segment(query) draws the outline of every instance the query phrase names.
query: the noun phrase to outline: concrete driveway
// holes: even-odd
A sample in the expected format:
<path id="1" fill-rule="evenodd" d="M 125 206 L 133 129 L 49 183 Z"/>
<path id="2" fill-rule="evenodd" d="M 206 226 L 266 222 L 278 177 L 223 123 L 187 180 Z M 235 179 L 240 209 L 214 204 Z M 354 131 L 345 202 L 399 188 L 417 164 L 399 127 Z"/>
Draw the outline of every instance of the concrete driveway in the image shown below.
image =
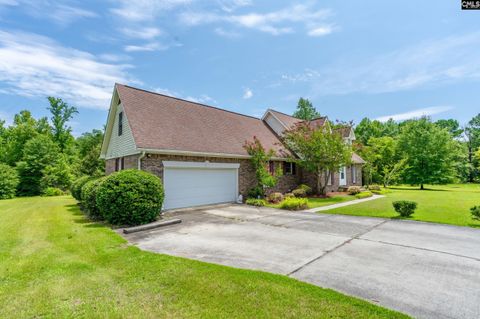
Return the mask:
<path id="1" fill-rule="evenodd" d="M 421 318 L 480 318 L 480 230 L 468 228 L 417 222 L 337 215 L 291 212 L 267 208 L 257 208 L 240 205 L 232 205 L 201 210 L 175 213 L 175 217 L 181 218 L 183 223 L 155 230 L 124 236 L 131 242 L 146 250 L 242 268 L 254 269 L 283 274 L 319 286 L 331 288 Z"/>

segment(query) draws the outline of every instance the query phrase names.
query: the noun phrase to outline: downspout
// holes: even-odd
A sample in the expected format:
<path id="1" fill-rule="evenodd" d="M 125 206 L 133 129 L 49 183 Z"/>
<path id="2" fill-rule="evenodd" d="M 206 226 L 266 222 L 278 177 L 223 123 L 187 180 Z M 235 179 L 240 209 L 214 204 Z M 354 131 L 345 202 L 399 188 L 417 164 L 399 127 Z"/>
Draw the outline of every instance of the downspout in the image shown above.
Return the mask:
<path id="1" fill-rule="evenodd" d="M 145 157 L 146 153 L 144 150 L 138 158 L 137 161 L 138 166 L 138 170 L 141 170 L 141 160 Z"/>

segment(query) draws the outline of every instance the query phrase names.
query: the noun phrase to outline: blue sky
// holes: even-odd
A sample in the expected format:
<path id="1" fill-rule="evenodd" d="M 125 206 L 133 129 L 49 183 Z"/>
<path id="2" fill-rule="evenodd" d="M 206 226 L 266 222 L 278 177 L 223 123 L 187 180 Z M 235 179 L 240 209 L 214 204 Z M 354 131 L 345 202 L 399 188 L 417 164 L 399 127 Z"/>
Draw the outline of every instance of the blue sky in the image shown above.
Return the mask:
<path id="1" fill-rule="evenodd" d="M 461 11 L 458 0 L 402 1 L 382 1 L 366 0 L 289 2 L 285 1 L 227 0 L 207 1 L 194 0 L 80 1 L 17 0 L 0 0 L 0 117 L 10 122 L 16 112 L 27 107 L 37 116 L 47 115 L 46 96 L 51 95 L 62 98 L 79 109 L 79 113 L 71 124 L 76 135 L 104 125 L 114 83 L 119 82 L 259 117 L 269 107 L 288 113 L 293 112 L 299 97 L 309 98 L 320 112 L 332 119 L 353 120 L 357 122 L 364 117 L 384 119 L 392 117 L 398 120 L 425 114 L 436 118 L 455 118 L 464 123 L 480 111 L 480 11 Z"/>

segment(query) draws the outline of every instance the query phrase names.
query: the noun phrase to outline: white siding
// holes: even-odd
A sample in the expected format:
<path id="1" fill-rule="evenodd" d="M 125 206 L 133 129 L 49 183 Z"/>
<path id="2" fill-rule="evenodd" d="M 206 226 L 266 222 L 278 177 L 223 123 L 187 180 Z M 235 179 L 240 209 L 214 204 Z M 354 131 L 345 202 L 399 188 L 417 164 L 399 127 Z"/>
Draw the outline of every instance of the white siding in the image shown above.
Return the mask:
<path id="1" fill-rule="evenodd" d="M 118 105 L 114 120 L 114 122 L 108 147 L 106 154 L 106 159 L 131 155 L 136 153 L 136 147 L 132 133 L 125 112 L 124 113 L 122 104 Z M 119 113 L 123 111 L 123 128 L 122 135 L 118 137 L 118 127 Z"/>
<path id="2" fill-rule="evenodd" d="M 275 117 L 270 114 L 268 114 L 265 119 L 265 122 L 274 130 L 277 135 L 281 136 L 283 133 L 285 129 L 285 128 Z"/>

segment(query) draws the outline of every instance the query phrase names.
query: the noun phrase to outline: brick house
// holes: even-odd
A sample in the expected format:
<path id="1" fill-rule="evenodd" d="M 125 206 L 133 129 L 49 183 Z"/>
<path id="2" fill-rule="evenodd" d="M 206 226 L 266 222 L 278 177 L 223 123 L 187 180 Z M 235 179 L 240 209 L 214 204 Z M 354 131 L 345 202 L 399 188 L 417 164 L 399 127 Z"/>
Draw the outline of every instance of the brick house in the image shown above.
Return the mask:
<path id="1" fill-rule="evenodd" d="M 245 141 L 252 141 L 255 135 L 266 149 L 273 149 L 276 155 L 269 164 L 269 170 L 282 169 L 283 175 L 273 191 L 288 192 L 303 182 L 316 189 L 316 177 L 287 160 L 292 153 L 280 142 L 283 131 L 303 120 L 269 109 L 261 119 L 221 109 L 123 85 L 116 83 L 111 102 L 101 154 L 106 161 L 106 174 L 123 169 L 135 168 L 153 173 L 162 179 L 165 189 L 164 209 L 169 209 L 192 206 L 235 201 L 240 193 L 245 197 L 249 189 L 256 185 L 255 172 L 249 160 L 249 156 L 243 147 Z M 352 158 L 352 165 L 334 173 L 328 187 L 329 191 L 337 190 L 340 186 L 362 185 L 362 166 L 365 162 L 355 153 Z M 356 138 L 351 127 L 339 129 L 346 143 L 350 143 Z M 308 124 L 315 126 L 328 125 L 328 118 L 318 118 Z"/>

